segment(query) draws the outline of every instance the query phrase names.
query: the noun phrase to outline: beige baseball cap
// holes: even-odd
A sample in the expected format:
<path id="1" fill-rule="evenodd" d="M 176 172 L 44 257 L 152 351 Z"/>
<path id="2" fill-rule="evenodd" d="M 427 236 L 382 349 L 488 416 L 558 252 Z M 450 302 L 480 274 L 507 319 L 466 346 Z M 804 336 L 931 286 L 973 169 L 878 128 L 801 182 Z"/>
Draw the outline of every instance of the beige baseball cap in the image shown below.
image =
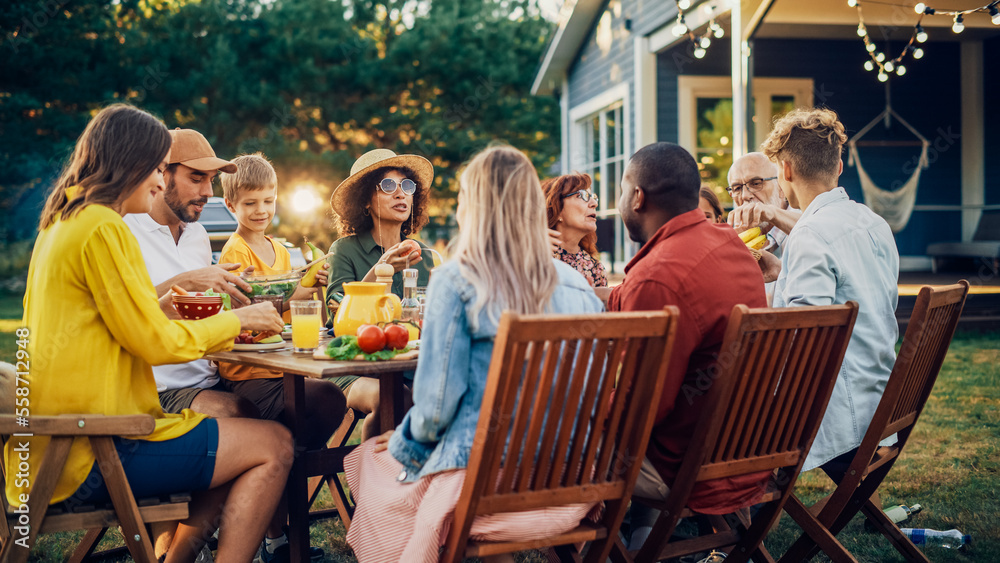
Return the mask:
<path id="1" fill-rule="evenodd" d="M 170 132 L 172 143 L 170 151 L 170 164 L 179 163 L 199 171 L 209 171 L 218 170 L 231 174 L 237 172 L 237 165 L 232 162 L 218 158 L 206 138 L 200 133 L 194 130 L 177 128 Z"/>

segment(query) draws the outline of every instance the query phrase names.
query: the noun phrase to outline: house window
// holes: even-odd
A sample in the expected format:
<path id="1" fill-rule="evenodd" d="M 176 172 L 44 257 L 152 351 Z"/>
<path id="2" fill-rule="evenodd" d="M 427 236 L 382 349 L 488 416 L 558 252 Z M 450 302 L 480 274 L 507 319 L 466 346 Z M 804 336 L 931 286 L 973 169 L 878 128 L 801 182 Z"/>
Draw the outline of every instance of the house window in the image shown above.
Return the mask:
<path id="1" fill-rule="evenodd" d="M 704 184 L 711 185 L 727 207 L 731 206 L 731 200 L 725 190 L 728 171 L 732 164 L 732 143 L 733 123 L 731 82 L 729 77 L 681 76 L 679 80 L 678 135 L 681 144 L 695 155 Z M 753 78 L 753 98 L 750 105 L 753 112 L 751 129 L 749 135 L 751 142 L 750 150 L 756 150 L 766 138 L 775 119 L 796 107 L 812 107 L 813 80 L 807 79 Z"/>
<path id="2" fill-rule="evenodd" d="M 620 192 L 620 183 L 628 157 L 631 153 L 630 127 L 629 84 L 622 83 L 571 109 L 569 113 L 570 131 L 570 164 L 564 168 L 565 172 L 579 172 L 589 174 L 593 180 L 593 190 L 599 196 L 598 217 L 598 245 L 605 265 L 619 271 L 634 253 L 623 228 L 616 209 Z"/>
<path id="3" fill-rule="evenodd" d="M 599 211 L 607 212 L 615 209 L 620 192 L 620 181 L 623 171 L 626 156 L 624 142 L 624 130 L 622 118 L 623 105 L 620 101 L 610 106 L 578 123 L 582 130 L 584 139 L 584 146 L 587 147 L 586 159 L 577 170 L 590 175 L 594 182 L 594 191 L 600 197 Z"/>

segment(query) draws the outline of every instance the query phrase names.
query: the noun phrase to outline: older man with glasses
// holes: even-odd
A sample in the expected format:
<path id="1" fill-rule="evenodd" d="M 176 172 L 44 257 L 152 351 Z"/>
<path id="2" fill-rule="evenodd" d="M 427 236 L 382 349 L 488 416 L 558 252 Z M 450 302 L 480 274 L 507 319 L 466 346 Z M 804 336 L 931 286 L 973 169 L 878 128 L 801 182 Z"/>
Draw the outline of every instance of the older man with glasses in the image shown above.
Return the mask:
<path id="1" fill-rule="evenodd" d="M 768 245 L 765 249 L 780 257 L 782 243 L 802 213 L 789 207 L 788 200 L 783 196 L 777 181 L 778 171 L 776 165 L 760 152 L 753 152 L 737 159 L 729 170 L 727 190 L 736 206 L 728 215 L 728 223 L 740 231 L 760 226 L 762 234 L 767 235 Z"/>

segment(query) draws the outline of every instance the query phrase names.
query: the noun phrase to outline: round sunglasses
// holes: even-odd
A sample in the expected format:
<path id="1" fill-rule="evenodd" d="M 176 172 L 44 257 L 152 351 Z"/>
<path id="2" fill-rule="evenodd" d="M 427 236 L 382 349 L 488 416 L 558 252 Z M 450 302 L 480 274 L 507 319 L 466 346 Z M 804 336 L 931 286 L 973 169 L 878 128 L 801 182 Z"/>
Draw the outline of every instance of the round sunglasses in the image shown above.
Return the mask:
<path id="1" fill-rule="evenodd" d="M 390 195 L 396 192 L 397 186 L 397 182 L 391 178 L 384 178 L 378 185 L 383 192 Z M 407 178 L 400 181 L 399 184 L 404 194 L 411 195 L 415 193 L 416 189 L 416 183 L 412 180 Z"/>

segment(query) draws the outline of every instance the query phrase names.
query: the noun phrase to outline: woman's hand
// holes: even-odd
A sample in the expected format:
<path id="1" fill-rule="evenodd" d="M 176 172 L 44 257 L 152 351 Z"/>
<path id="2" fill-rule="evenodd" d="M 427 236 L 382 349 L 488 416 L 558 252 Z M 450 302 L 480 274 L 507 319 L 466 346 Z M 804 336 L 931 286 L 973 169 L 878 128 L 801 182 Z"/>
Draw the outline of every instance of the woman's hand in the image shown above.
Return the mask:
<path id="1" fill-rule="evenodd" d="M 277 314 L 275 307 L 270 303 L 265 302 L 251 305 L 232 310 L 240 321 L 242 330 L 261 331 L 267 331 L 275 333 L 281 333 L 284 328 L 284 324 L 281 316 Z"/>
<path id="2" fill-rule="evenodd" d="M 420 245 L 414 240 L 406 239 L 388 249 L 381 257 L 379 261 L 392 265 L 395 272 L 400 272 L 408 266 L 420 261 L 422 255 Z"/>
<path id="3" fill-rule="evenodd" d="M 559 248 L 562 244 L 562 236 L 560 232 L 552 229 L 548 229 L 548 235 L 552 253 L 556 254 Z"/>
<path id="4" fill-rule="evenodd" d="M 373 451 L 374 453 L 378 453 L 386 450 L 388 446 L 388 443 L 391 437 L 395 430 L 390 430 L 379 436 L 375 437 L 375 445 Z"/>
<path id="5" fill-rule="evenodd" d="M 158 299 L 161 310 L 165 313 L 168 319 L 173 320 L 182 320 L 182 318 L 172 303 L 172 298 L 174 294 L 172 291 L 169 291 Z"/>

